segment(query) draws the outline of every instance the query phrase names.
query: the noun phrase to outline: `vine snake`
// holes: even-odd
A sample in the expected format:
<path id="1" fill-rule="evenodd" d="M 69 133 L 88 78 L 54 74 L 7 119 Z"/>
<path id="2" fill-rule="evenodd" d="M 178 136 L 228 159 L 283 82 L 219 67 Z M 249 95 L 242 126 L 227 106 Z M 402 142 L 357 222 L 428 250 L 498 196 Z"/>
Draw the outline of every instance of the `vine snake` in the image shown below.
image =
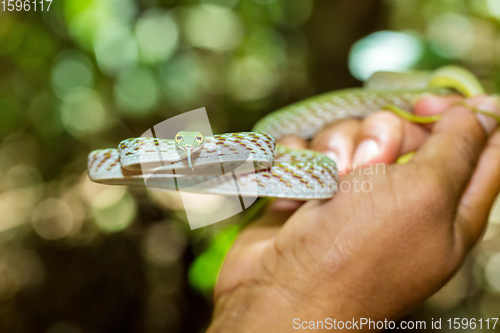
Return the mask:
<path id="1" fill-rule="evenodd" d="M 277 139 L 293 134 L 309 140 L 325 126 L 341 119 L 351 117 L 363 117 L 382 109 L 389 109 L 404 118 L 417 123 L 436 122 L 440 116 L 419 117 L 411 113 L 413 105 L 420 97 L 430 94 L 445 95 L 458 93 L 468 97 L 485 93 L 476 76 L 461 67 L 447 66 L 432 72 L 420 72 L 400 73 L 378 72 L 368 80 L 363 88 L 340 90 L 313 97 L 276 111 L 260 120 L 250 132 L 205 136 L 198 131 L 179 131 L 174 138 L 166 139 L 141 137 L 123 140 L 116 149 L 105 149 L 93 151 L 89 156 L 88 165 L 89 177 L 95 182 L 118 185 L 140 185 L 173 190 L 181 188 L 186 191 L 230 195 L 287 198 L 301 200 L 331 198 L 337 190 L 338 173 L 335 162 L 323 154 L 309 150 L 295 150 L 275 143 Z"/>

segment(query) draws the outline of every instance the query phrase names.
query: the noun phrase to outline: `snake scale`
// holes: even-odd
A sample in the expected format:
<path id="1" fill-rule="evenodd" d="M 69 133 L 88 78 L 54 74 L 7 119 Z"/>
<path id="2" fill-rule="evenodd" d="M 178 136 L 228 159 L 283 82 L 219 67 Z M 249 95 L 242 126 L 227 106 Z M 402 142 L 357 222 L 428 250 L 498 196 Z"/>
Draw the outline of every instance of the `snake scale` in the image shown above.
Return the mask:
<path id="1" fill-rule="evenodd" d="M 387 107 L 400 111 L 412 120 L 411 111 L 416 100 L 424 95 L 433 94 L 443 95 L 460 93 L 469 96 L 483 93 L 482 87 L 474 76 L 463 68 L 448 66 L 432 72 L 396 73 L 379 72 L 369 79 L 363 88 L 348 89 L 327 93 L 304 100 L 274 112 L 260 120 L 249 133 L 231 133 L 204 137 L 200 132 L 180 132 L 173 138 L 167 139 L 144 137 L 128 139 L 121 142 L 116 149 L 102 149 L 91 152 L 88 161 L 89 178 L 96 182 L 113 185 L 140 185 L 155 188 L 217 194 L 285 198 L 302 200 L 331 198 L 337 190 L 338 174 L 335 162 L 323 154 L 309 150 L 295 150 L 275 143 L 278 139 L 293 134 L 308 140 L 327 125 L 348 117 L 363 117 Z"/>

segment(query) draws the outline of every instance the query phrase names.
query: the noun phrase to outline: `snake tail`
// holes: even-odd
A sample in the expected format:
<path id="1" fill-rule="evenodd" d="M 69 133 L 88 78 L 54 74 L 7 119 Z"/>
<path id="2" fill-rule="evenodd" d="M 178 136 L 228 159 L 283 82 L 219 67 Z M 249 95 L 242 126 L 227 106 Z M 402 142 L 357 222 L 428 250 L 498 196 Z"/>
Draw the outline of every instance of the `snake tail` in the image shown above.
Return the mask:
<path id="1" fill-rule="evenodd" d="M 392 112 L 402 118 L 414 123 L 425 124 L 434 123 L 438 121 L 441 117 L 440 115 L 428 116 L 419 116 L 412 114 L 401 108 L 395 105 L 387 105 L 383 107 L 383 110 L 387 110 Z"/>
<path id="2" fill-rule="evenodd" d="M 458 101 L 460 102 L 456 102 L 456 105 L 460 105 L 465 107 L 473 111 L 474 112 L 478 113 L 494 118 L 500 126 L 500 116 L 490 112 L 481 110 L 477 108 L 462 101 Z M 497 103 L 498 105 L 498 100 Z"/>

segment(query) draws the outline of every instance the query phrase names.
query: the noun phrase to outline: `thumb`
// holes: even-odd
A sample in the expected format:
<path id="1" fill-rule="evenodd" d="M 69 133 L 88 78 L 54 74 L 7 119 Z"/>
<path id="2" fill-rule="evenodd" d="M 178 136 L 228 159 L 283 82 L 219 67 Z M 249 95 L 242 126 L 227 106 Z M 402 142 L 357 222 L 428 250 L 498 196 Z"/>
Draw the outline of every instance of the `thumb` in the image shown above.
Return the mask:
<path id="1" fill-rule="evenodd" d="M 475 169 L 481 154 L 486 145 L 487 141 L 498 125 L 494 118 L 474 112 L 463 106 L 456 105 L 450 108 L 443 117 L 434 127 L 430 137 L 417 153 L 413 161 L 428 170 L 441 187 L 441 189 L 446 189 L 448 195 L 453 195 L 457 202 L 471 177 Z M 500 114 L 500 109 L 494 98 L 485 96 L 480 96 L 466 100 L 466 103 L 483 111 Z"/>

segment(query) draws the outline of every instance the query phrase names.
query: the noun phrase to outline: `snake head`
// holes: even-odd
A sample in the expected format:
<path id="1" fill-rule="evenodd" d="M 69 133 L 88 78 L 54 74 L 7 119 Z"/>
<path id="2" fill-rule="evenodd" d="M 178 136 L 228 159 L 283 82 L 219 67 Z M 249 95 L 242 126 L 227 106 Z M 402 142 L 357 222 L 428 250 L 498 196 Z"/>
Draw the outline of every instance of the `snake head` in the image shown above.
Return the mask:
<path id="1" fill-rule="evenodd" d="M 194 132 L 184 131 L 180 131 L 175 135 L 174 140 L 177 147 L 182 150 L 186 151 L 189 165 L 192 170 L 194 170 L 192 165 L 191 158 L 191 154 L 196 151 L 203 147 L 204 139 L 203 135 L 199 132 L 193 131 Z"/>

